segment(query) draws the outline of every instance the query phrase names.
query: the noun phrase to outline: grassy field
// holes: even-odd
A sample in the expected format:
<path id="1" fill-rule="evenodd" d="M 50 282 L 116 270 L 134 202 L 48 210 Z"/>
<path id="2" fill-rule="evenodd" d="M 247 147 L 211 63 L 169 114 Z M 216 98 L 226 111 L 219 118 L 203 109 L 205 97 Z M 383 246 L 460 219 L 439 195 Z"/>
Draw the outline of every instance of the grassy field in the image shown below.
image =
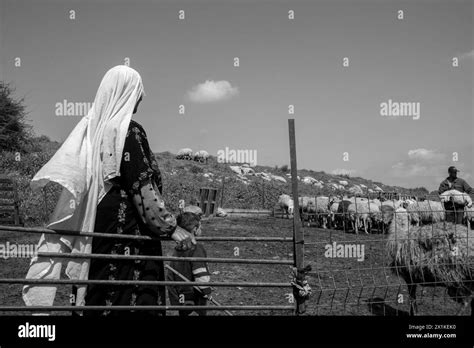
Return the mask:
<path id="1" fill-rule="evenodd" d="M 305 263 L 310 264 L 313 270 L 309 278 L 313 293 L 308 303 L 307 315 L 407 315 L 408 307 L 408 296 L 405 283 L 393 275 L 386 265 L 384 254 L 385 236 L 381 234 L 357 235 L 337 230 L 324 230 L 305 226 Z M 203 236 L 267 236 L 292 237 L 291 220 L 263 217 L 261 218 L 215 218 L 203 222 Z M 276 242 L 203 242 L 209 257 L 284 259 L 292 259 L 292 243 Z M 234 281 L 289 282 L 291 273 L 289 265 L 254 265 L 213 263 L 208 265 L 212 274 L 212 281 Z M 291 289 L 265 288 L 226 288 L 218 287 L 213 295 L 216 300 L 226 305 L 289 305 L 287 295 Z M 418 288 L 419 315 L 454 315 L 459 307 L 447 296 L 444 288 Z M 327 245 L 334 243 L 346 243 L 364 246 L 364 260 L 359 262 L 356 258 L 333 258 L 325 256 Z M 0 278 L 23 278 L 26 274 L 29 260 L 25 259 L 1 259 Z M 0 305 L 22 305 L 20 285 L 0 285 Z M 0 232 L 0 243 L 8 242 L 25 243 L 38 241 L 39 235 L 29 236 Z M 260 312 L 234 311 L 234 315 L 292 315 L 291 311 L 264 311 Z M 70 287 L 59 287 L 56 304 L 67 304 Z M 172 252 L 172 242 L 166 242 L 164 248 L 166 255 Z M 224 313 L 215 311 L 211 315 L 225 315 Z M 238 248 L 239 255 L 235 256 L 235 248 Z"/>

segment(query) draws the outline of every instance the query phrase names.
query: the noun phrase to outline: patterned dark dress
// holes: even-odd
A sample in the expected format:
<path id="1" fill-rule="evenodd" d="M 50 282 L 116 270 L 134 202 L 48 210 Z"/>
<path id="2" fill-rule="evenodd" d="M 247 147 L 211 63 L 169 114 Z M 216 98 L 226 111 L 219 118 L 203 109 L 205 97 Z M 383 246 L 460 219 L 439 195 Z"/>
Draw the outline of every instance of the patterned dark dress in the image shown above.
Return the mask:
<path id="1" fill-rule="evenodd" d="M 95 227 L 95 231 L 115 234 L 161 236 L 170 236 L 176 228 L 176 219 L 166 210 L 161 196 L 162 190 L 161 176 L 155 159 L 149 147 L 145 131 L 139 124 L 132 120 L 129 127 L 124 147 L 119 178 L 115 178 L 114 185 L 98 205 Z M 165 305 L 165 288 L 156 286 L 117 286 L 89 285 L 86 297 L 86 305 L 104 305 L 108 306 L 123 305 Z M 163 262 L 155 261 L 120 261 L 97 259 L 91 259 L 89 279 L 110 280 L 149 280 L 153 281 L 165 279 Z M 95 237 L 92 244 L 92 253 L 97 254 L 162 255 L 161 241 L 148 242 L 101 238 Z M 116 316 L 165 315 L 160 311 L 84 311 L 85 315 L 96 316 Z"/>

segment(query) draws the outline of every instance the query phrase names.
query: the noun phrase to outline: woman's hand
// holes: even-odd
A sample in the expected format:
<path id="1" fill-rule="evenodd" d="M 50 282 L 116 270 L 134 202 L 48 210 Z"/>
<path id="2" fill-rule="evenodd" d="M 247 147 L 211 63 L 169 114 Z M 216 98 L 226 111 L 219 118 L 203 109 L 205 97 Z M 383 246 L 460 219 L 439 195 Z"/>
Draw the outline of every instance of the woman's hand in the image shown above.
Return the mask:
<path id="1" fill-rule="evenodd" d="M 192 245 L 196 244 L 196 241 L 194 235 L 183 229 L 178 226 L 177 226 L 171 237 L 178 245 L 180 250 L 187 250 L 192 248 Z"/>

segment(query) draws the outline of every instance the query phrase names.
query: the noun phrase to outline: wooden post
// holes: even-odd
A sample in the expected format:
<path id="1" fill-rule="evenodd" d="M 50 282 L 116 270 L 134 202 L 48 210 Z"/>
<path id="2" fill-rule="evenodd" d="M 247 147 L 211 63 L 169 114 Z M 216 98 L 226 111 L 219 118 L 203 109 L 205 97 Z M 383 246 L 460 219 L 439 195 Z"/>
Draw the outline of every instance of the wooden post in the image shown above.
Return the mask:
<path id="1" fill-rule="evenodd" d="M 295 128 L 295 124 L 294 119 L 288 119 L 289 131 L 290 158 L 292 187 L 292 194 L 294 203 L 293 226 L 293 249 L 294 265 L 298 270 L 302 270 L 304 267 L 304 236 L 301 227 L 301 222 L 299 210 L 299 203 L 297 171 L 296 143 Z M 299 303 L 296 300 L 296 314 L 303 313 L 305 306 L 305 302 Z"/>
<path id="2" fill-rule="evenodd" d="M 46 224 L 50 221 L 48 221 L 49 213 L 49 209 L 47 195 L 46 187 L 45 185 L 42 189 L 43 192 L 45 212 L 45 222 Z"/>
<path id="3" fill-rule="evenodd" d="M 290 153 L 290 160 L 292 180 L 292 194 L 294 202 L 294 221 L 293 225 L 294 251 L 294 259 L 295 267 L 300 268 L 304 268 L 303 261 L 303 245 L 304 241 L 303 236 L 301 229 L 301 222 L 299 214 L 298 184 L 297 177 L 297 170 L 296 147 L 295 134 L 294 119 L 289 119 L 289 131 Z"/>
<path id="4" fill-rule="evenodd" d="M 225 182 L 225 176 L 223 176 L 222 179 L 221 197 L 220 207 L 223 208 L 224 208 L 224 198 Z"/>
<path id="5" fill-rule="evenodd" d="M 17 186 L 16 181 L 12 179 L 12 183 L 14 192 L 14 204 L 15 208 L 14 213 L 14 223 L 17 227 L 18 226 L 20 225 L 19 206 L 19 201 L 18 190 Z"/>
<path id="6" fill-rule="evenodd" d="M 217 212 L 219 190 L 211 188 L 201 188 L 200 191 L 200 199 L 198 203 L 198 206 L 202 209 L 203 213 L 204 216 L 207 217 L 211 215 L 215 216 Z"/>

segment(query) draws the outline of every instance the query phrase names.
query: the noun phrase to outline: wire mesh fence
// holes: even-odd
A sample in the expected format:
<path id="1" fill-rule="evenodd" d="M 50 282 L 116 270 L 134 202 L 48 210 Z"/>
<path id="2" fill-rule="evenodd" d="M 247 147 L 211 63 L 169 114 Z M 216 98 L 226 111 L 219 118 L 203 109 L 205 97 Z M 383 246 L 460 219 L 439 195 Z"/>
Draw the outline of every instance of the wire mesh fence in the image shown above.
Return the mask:
<path id="1" fill-rule="evenodd" d="M 278 200 L 278 198 L 282 191 L 282 185 L 273 182 L 260 179 L 249 181 L 243 184 L 241 179 L 237 178 L 229 177 L 222 181 L 221 190 L 220 206 L 223 208 L 232 207 L 230 208 L 261 209 L 272 209 Z"/>
<path id="2" fill-rule="evenodd" d="M 472 289 L 472 242 L 473 212 L 465 195 L 443 198 L 438 195 L 419 197 L 371 194 L 364 197 L 341 197 L 337 196 L 300 198 L 301 214 L 305 243 L 304 259 L 314 270 L 308 275 L 314 293 L 308 303 L 308 315 L 406 315 L 414 311 L 426 315 L 467 313 Z M 213 280 L 220 302 L 241 308 L 222 307 L 218 313 L 223 314 L 227 309 L 244 315 L 254 312 L 288 314 L 294 310 L 294 299 L 289 281 L 289 266 L 293 265 L 293 220 L 248 216 L 244 218 L 209 219 L 203 222 L 206 235 L 199 239 L 209 249 Z M 226 180 L 220 204 L 249 208 L 247 201 L 254 202 L 254 207 L 273 208 L 283 190 L 266 182 L 252 182 L 243 187 L 233 180 Z M 3 259 L 2 305 L 22 306 L 20 294 L 30 258 Z M 52 184 L 45 187 L 41 194 L 27 207 L 36 209 L 38 216 L 26 220 L 42 226 L 53 209 L 61 191 L 61 186 Z M 2 242 L 35 244 L 39 233 L 46 232 L 39 227 L 27 237 L 10 227 L 0 238 Z M 72 283 L 63 278 L 60 283 L 59 303 L 67 307 Z M 396 263 L 387 245 L 391 237 L 396 238 L 394 244 L 399 257 Z M 393 224 L 394 216 L 405 214 L 407 225 Z M 172 243 L 164 243 L 168 254 L 172 249 Z M 156 258 L 166 262 L 172 259 L 164 256 Z M 145 236 L 128 236 L 132 238 L 148 238 Z M 59 313 L 68 312 L 62 306 Z M 164 310 L 175 310 L 168 305 Z"/>
<path id="3" fill-rule="evenodd" d="M 393 197 L 392 201 L 370 197 L 334 198 L 327 197 L 328 204 L 318 208 L 317 203 L 323 200 L 315 198 L 307 201 L 301 209 L 305 236 L 305 259 L 314 269 L 310 274 L 313 291 L 313 297 L 308 306 L 310 312 L 319 315 L 406 315 L 411 314 L 440 315 L 469 314 L 472 309 L 472 299 L 474 268 L 474 241 L 472 207 L 472 195 L 451 194 L 447 197 L 432 195 L 421 197 Z M 365 233 L 365 223 L 368 227 Z"/>

